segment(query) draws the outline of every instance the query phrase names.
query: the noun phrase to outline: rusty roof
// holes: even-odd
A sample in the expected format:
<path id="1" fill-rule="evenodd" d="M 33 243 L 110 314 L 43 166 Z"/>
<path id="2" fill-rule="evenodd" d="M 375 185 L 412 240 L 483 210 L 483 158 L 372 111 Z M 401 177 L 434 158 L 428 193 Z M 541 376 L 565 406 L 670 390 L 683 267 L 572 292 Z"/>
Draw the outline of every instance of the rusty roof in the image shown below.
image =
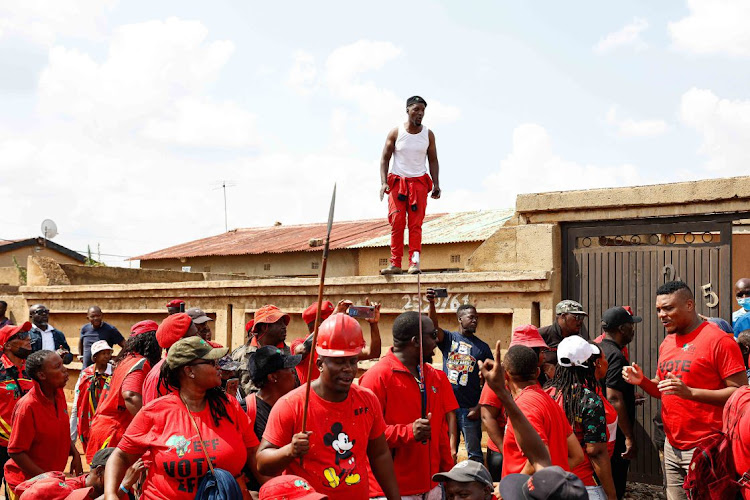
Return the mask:
<path id="1" fill-rule="evenodd" d="M 325 239 L 326 223 L 295 225 L 237 229 L 221 234 L 181 244 L 135 257 L 129 260 L 150 260 L 216 256 L 256 255 L 269 253 L 310 252 L 322 251 L 322 246 L 310 247 L 310 239 Z M 452 214 L 432 214 L 426 216 L 423 226 L 423 244 L 433 244 L 484 240 L 505 222 L 512 214 L 513 210 L 494 210 L 490 211 L 464 212 Z M 351 221 L 334 222 L 331 234 L 330 250 L 341 249 L 390 246 L 390 226 L 386 218 Z"/>

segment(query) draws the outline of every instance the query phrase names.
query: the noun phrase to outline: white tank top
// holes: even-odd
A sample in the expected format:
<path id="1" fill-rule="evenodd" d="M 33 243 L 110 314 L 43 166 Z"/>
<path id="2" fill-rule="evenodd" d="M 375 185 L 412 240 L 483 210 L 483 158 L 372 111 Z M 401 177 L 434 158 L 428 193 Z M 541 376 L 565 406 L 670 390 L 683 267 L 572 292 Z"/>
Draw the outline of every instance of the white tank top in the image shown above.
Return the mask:
<path id="1" fill-rule="evenodd" d="M 429 144 L 429 135 L 428 128 L 423 125 L 421 132 L 414 134 L 408 133 L 402 123 L 398 128 L 398 132 L 393 159 L 392 173 L 399 176 L 408 178 L 415 177 L 420 177 L 427 173 L 426 158 L 427 160 L 427 151 Z"/>

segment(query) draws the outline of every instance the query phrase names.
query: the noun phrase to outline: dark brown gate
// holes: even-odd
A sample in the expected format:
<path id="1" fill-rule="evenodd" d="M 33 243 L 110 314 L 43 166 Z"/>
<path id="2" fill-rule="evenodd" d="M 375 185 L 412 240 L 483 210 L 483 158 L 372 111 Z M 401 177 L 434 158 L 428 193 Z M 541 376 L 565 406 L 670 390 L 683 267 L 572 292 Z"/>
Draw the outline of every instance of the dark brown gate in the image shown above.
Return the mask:
<path id="1" fill-rule="evenodd" d="M 673 279 L 684 280 L 695 293 L 699 314 L 731 320 L 732 307 L 731 258 L 731 220 L 704 220 L 692 218 L 626 223 L 600 223 L 570 224 L 563 227 L 563 297 L 579 301 L 590 315 L 583 327 L 592 339 L 600 334 L 601 313 L 610 307 L 628 305 L 645 320 L 638 325 L 635 338 L 629 346 L 631 360 L 639 363 L 647 376 L 653 377 L 656 371 L 658 350 L 665 333 L 655 313 L 655 292 L 660 285 Z M 658 452 L 651 439 L 654 430 L 653 419 L 659 411 L 658 402 L 647 396 L 645 404 L 637 408 L 636 438 L 640 448 L 638 458 L 631 465 L 631 480 L 661 484 L 661 470 Z"/>

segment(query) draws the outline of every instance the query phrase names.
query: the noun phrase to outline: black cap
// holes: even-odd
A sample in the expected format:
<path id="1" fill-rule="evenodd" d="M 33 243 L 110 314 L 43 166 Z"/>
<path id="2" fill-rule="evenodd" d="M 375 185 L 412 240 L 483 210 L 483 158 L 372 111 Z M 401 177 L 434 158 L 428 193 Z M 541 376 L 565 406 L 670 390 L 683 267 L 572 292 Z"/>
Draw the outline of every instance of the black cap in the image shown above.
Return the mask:
<path id="1" fill-rule="evenodd" d="M 564 500 L 585 500 L 589 498 L 586 488 L 581 480 L 574 473 L 566 472 L 559 466 L 545 467 L 531 476 L 524 474 L 509 474 L 500 481 L 500 494 L 504 500 L 545 500 L 549 499 Z"/>
<path id="2" fill-rule="evenodd" d="M 302 355 L 287 355 L 280 349 L 274 346 L 264 346 L 253 352 L 248 361 L 248 369 L 251 380 L 255 381 L 260 380 L 264 380 L 270 374 L 280 370 L 295 367 L 301 362 Z"/>
<path id="3" fill-rule="evenodd" d="M 94 468 L 101 466 L 106 466 L 107 461 L 116 448 L 114 447 L 109 447 L 98 450 L 94 455 L 90 464 L 91 467 Z"/>
<path id="4" fill-rule="evenodd" d="M 617 306 L 606 310 L 602 315 L 602 326 L 606 329 L 614 329 L 624 324 L 631 323 L 639 323 L 643 320 L 640 316 L 632 316 L 628 310 L 621 306 Z"/>
<path id="5" fill-rule="evenodd" d="M 484 465 L 478 462 L 471 460 L 465 460 L 455 465 L 450 471 L 434 474 L 431 479 L 435 482 L 445 482 L 452 481 L 464 483 L 478 482 L 489 487 L 493 485 L 492 479 L 490 473 Z"/>
<path id="6" fill-rule="evenodd" d="M 406 102 L 406 107 L 408 107 L 414 104 L 420 103 L 424 105 L 426 108 L 427 104 L 426 102 L 422 97 L 418 96 L 413 96 L 409 98 L 408 98 Z"/>

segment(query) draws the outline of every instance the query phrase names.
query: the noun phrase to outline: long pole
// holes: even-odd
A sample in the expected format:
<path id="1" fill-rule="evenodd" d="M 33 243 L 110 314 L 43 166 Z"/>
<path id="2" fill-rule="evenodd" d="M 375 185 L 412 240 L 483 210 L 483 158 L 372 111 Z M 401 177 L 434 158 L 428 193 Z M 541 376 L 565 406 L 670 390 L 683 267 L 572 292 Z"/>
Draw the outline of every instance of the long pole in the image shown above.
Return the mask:
<path id="1" fill-rule="evenodd" d="M 418 368 L 421 400 L 421 414 L 422 418 L 427 418 L 427 403 L 425 382 L 424 373 L 423 333 L 422 320 L 422 309 L 421 276 L 421 269 L 419 269 L 420 257 L 419 252 L 414 252 L 412 259 L 412 264 L 418 267 L 417 275 L 418 295 L 419 321 L 419 364 Z"/>
<path id="2" fill-rule="evenodd" d="M 227 209 L 227 204 L 226 181 L 223 181 L 222 184 L 224 200 L 224 204 L 225 226 L 225 232 L 228 232 L 228 228 Z"/>
<path id="3" fill-rule="evenodd" d="M 336 194 L 336 184 L 334 187 L 329 212 L 327 231 L 320 269 L 320 277 L 318 290 L 317 307 L 312 340 L 312 346 L 309 355 L 304 405 L 303 410 L 302 432 L 306 431 L 311 384 L 313 365 L 314 351 L 316 347 L 322 308 L 324 286 L 329 248 L 330 238 L 332 227 Z"/>

